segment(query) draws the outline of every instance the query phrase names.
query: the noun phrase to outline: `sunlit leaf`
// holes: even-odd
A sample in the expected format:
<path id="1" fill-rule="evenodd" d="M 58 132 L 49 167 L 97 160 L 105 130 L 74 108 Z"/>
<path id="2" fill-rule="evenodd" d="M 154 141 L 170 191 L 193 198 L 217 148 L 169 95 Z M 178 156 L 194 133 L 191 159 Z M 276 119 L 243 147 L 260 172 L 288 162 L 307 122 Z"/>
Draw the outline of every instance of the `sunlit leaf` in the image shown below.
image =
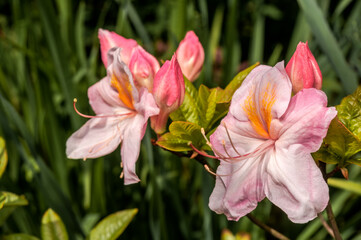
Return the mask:
<path id="1" fill-rule="evenodd" d="M 184 100 L 181 106 L 175 111 L 170 114 L 170 118 L 174 121 L 186 121 L 194 123 L 199 124 L 200 119 L 199 114 L 200 116 L 200 109 L 197 103 L 198 94 L 197 91 L 191 82 L 186 79 L 185 80 L 185 93 Z"/>
<path id="2" fill-rule="evenodd" d="M 58 214 L 51 209 L 48 209 L 43 216 L 42 219 L 41 224 L 42 222 L 41 229 L 41 236 L 43 240 L 66 240 L 68 239 L 68 235 L 64 224 Z"/>
<path id="3" fill-rule="evenodd" d="M 333 178 L 329 178 L 327 181 L 330 186 L 338 188 L 345 190 L 350 191 L 359 195 L 361 195 L 361 183 L 343 179 Z"/>
<path id="4" fill-rule="evenodd" d="M 1 136 L 0 138 L 0 179 L 3 174 L 6 168 L 8 160 L 7 151 L 6 152 L 5 142 L 3 138 Z"/>
<path id="5" fill-rule="evenodd" d="M 346 97 L 342 100 L 340 105 L 336 106 L 336 108 L 338 112 L 338 116 L 340 120 L 346 127 L 348 129 L 355 135 L 360 139 L 361 139 L 361 86 L 357 88 L 357 89 L 354 93 Z"/>
<path id="6" fill-rule="evenodd" d="M 18 234 L 13 234 L 2 236 L 1 240 L 39 240 L 39 238 L 37 238 L 37 237 L 26 234 L 20 233 L 16 233 Z"/>
<path id="7" fill-rule="evenodd" d="M 90 234 L 90 240 L 114 240 L 118 238 L 124 231 L 134 217 L 137 213 L 139 209 L 127 209 L 129 210 L 125 210 L 114 213 L 110 215 L 105 218 L 94 227 Z"/>
<path id="8" fill-rule="evenodd" d="M 217 101 L 218 102 L 229 102 L 231 99 L 234 93 L 241 85 L 244 80 L 247 76 L 255 67 L 259 65 L 259 63 L 257 63 L 240 72 L 236 75 L 233 79 L 226 87 L 223 92 L 223 94 L 218 96 Z"/>
<path id="9" fill-rule="evenodd" d="M 319 151 L 313 154 L 314 159 L 328 163 L 333 164 L 337 164 L 341 167 L 347 165 L 347 164 L 356 162 L 355 155 L 356 154 L 361 151 L 361 144 L 360 140 L 345 127 L 336 117 L 331 123 L 327 134 Z"/>
<path id="10" fill-rule="evenodd" d="M 9 216 L 17 207 L 24 206 L 28 204 L 28 202 L 24 196 L 20 196 L 13 193 L 7 192 L 0 192 L 0 226 L 2 225 Z"/>
<path id="11" fill-rule="evenodd" d="M 192 123 L 188 122 L 174 121 L 169 127 L 170 132 L 165 134 L 161 136 L 157 142 L 158 145 L 166 149 L 179 152 L 182 151 L 188 151 L 193 149 L 188 145 L 190 141 L 197 149 L 207 149 L 205 140 L 201 133 L 201 128 L 199 125 Z"/>

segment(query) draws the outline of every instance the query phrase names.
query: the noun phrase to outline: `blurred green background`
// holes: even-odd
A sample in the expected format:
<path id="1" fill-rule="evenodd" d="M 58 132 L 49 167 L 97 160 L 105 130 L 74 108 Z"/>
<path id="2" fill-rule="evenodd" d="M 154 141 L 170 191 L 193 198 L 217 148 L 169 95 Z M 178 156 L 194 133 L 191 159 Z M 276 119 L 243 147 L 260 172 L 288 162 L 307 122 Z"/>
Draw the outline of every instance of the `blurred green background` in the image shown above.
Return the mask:
<path id="1" fill-rule="evenodd" d="M 6 171 L 0 180 L 0 190 L 23 194 L 29 202 L 28 206 L 17 208 L 0 228 L 1 234 L 25 233 L 40 237 L 41 216 L 50 207 L 59 214 L 66 226 L 70 239 L 83 239 L 100 219 L 121 209 L 138 208 L 138 213 L 119 239 L 220 239 L 222 230 L 228 228 L 234 233 L 247 232 L 255 239 L 273 239 L 244 217 L 238 222 L 228 222 L 224 215 L 218 215 L 208 209 L 208 199 L 214 185 L 214 180 L 197 161 L 178 157 L 151 145 L 150 139 L 155 137 L 148 128 L 144 138 L 136 170 L 142 181 L 138 184 L 125 186 L 119 176 L 121 172 L 119 150 L 102 158 L 84 161 L 67 159 L 65 153 L 65 140 L 86 121 L 73 111 L 73 98 L 77 96 L 80 112 L 92 113 L 88 103 L 87 88 L 107 74 L 99 55 L 98 29 L 103 28 L 114 31 L 125 37 L 135 39 L 159 59 L 169 59 L 188 30 L 194 30 L 204 47 L 206 56 L 202 74 L 196 85 L 205 84 L 210 87 L 219 86 L 224 87 L 239 71 L 256 62 L 272 65 L 281 60 L 289 61 L 299 41 L 307 41 L 319 64 L 323 75 L 323 89 L 328 96 L 330 105 L 337 105 L 342 98 L 356 89 L 361 75 L 361 0 L 355 0 L 300 0 L 296 1 L 278 0 L 232 0 L 222 1 L 208 0 L 113 1 L 29 0 L 0 0 L 0 134 L 5 140 L 9 159 Z M 304 225 L 292 224 L 283 213 L 265 199 L 254 212 L 255 216 L 293 239 L 325 239 L 329 238 L 318 219 Z M 331 188 L 332 204 L 344 239 L 361 239 L 361 193 Z M 350 180 L 361 181 L 360 167 L 350 167 Z"/>

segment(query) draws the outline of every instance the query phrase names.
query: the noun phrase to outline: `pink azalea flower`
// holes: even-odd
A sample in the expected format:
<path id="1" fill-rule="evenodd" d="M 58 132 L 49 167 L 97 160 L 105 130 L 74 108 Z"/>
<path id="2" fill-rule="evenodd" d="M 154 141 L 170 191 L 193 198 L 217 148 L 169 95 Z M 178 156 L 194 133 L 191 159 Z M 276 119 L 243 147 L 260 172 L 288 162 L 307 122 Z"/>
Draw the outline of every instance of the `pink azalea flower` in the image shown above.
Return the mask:
<path id="1" fill-rule="evenodd" d="M 120 47 L 122 50 L 122 61 L 127 65 L 128 65 L 130 60 L 133 49 L 138 46 L 137 42 L 135 40 L 131 39 L 127 39 L 113 32 L 107 30 L 101 29 L 99 29 L 98 34 L 99 42 L 100 40 L 101 57 L 105 67 L 108 67 L 108 63 L 107 54 L 110 49 L 114 47 Z"/>
<path id="2" fill-rule="evenodd" d="M 121 153 L 124 176 L 124 184 L 131 184 L 140 181 L 135 172 L 135 164 L 138 158 L 140 149 L 140 142 L 144 135 L 148 118 L 159 113 L 159 109 L 156 104 L 152 95 L 146 88 L 142 88 L 140 91 L 135 87 L 133 79 L 129 69 L 122 61 L 121 48 L 110 50 L 108 55 L 109 66 L 107 70 L 107 76 L 92 86 L 88 90 L 88 95 L 90 104 L 96 115 L 90 119 L 77 131 L 69 138 L 66 144 L 66 153 L 69 158 L 78 159 L 95 158 L 103 156 L 113 152 L 122 142 L 121 149 Z"/>
<path id="3" fill-rule="evenodd" d="M 290 220 L 296 223 L 305 223 L 316 217 L 319 212 L 323 211 L 329 200 L 328 187 L 310 153 L 318 150 L 327 132 L 330 123 L 337 113 L 334 107 L 327 108 L 327 97 L 323 92 L 314 88 L 304 89 L 291 98 L 292 86 L 282 62 L 273 67 L 261 65 L 253 70 L 247 77 L 242 85 L 234 94 L 228 115 L 223 119 L 221 124 L 210 138 L 215 153 L 220 160 L 220 165 L 217 170 L 217 178 L 215 187 L 210 198 L 209 207 L 216 212 L 225 214 L 229 220 L 236 220 L 254 210 L 259 202 L 266 197 L 287 214 Z"/>

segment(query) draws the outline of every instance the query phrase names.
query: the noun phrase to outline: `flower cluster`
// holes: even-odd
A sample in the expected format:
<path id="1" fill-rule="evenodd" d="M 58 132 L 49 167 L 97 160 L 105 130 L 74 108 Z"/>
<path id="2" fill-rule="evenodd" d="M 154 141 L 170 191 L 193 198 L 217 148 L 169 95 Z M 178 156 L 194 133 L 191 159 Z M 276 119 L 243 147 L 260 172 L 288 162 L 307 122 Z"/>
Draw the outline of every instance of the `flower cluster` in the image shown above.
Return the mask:
<path id="1" fill-rule="evenodd" d="M 69 158 L 80 159 L 95 158 L 106 155 L 112 152 L 121 144 L 121 150 L 122 164 L 125 184 L 132 184 L 140 181 L 135 172 L 135 164 L 139 156 L 141 139 L 144 135 L 148 119 L 152 118 L 152 128 L 159 134 L 164 133 L 169 114 L 179 108 L 183 101 L 185 89 L 183 75 L 192 80 L 196 79 L 200 72 L 204 61 L 204 51 L 196 36 L 193 32 L 189 32 L 170 61 L 166 61 L 161 67 L 156 58 L 146 51 L 132 39 L 127 39 L 113 32 L 100 29 L 99 36 L 102 62 L 107 69 L 107 76 L 92 86 L 88 90 L 89 103 L 97 116 L 80 115 L 90 118 L 80 129 L 70 136 L 66 144 L 66 153 Z"/>
<path id="2" fill-rule="evenodd" d="M 322 76 L 318 65 L 307 45 L 301 42 L 286 68 L 281 61 L 273 67 L 261 65 L 253 69 L 233 95 L 228 112 L 210 138 L 209 144 L 220 163 L 216 175 L 216 185 L 210 197 L 209 207 L 216 212 L 225 214 L 230 220 L 237 220 L 255 209 L 258 202 L 266 197 L 285 212 L 293 222 L 302 223 L 309 221 L 325 208 L 329 200 L 328 187 L 311 154 L 319 149 L 326 134 L 331 121 L 337 113 L 334 107 L 327 107 L 327 97 L 321 90 Z M 67 140 L 67 157 L 72 158 L 95 158 L 113 152 L 121 142 L 121 153 L 125 185 L 140 181 L 135 172 L 135 164 L 138 158 L 140 145 L 149 117 L 153 130 L 159 135 L 164 134 L 169 115 L 181 106 L 185 97 L 185 85 L 183 74 L 191 83 L 199 76 L 204 62 L 204 50 L 194 32 L 190 31 L 180 43 L 178 49 L 171 59 L 160 66 L 156 58 L 144 50 L 135 40 L 123 38 L 115 33 L 100 29 L 99 34 L 102 61 L 107 69 L 107 76 L 89 88 L 88 93 L 90 104 L 96 114 L 91 119 Z M 210 99 L 210 93 L 203 89 L 203 95 Z"/>

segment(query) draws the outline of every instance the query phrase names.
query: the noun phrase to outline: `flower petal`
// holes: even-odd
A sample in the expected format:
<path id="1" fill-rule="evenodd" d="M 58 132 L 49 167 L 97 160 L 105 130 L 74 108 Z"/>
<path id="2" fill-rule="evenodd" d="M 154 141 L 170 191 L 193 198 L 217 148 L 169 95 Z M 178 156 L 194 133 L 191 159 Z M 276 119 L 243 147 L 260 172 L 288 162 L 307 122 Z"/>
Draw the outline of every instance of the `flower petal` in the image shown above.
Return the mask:
<path id="1" fill-rule="evenodd" d="M 99 29 L 98 33 L 98 37 L 100 41 L 101 57 L 105 67 L 108 67 L 108 63 L 107 54 L 110 49 L 114 47 L 118 47 L 122 48 L 122 60 L 127 64 L 129 63 L 131 55 L 133 48 L 137 46 L 138 45 L 136 41 L 132 39 L 127 39 L 113 32 L 107 30 L 101 29 Z"/>
<path id="2" fill-rule="evenodd" d="M 277 142 L 277 147 L 286 149 L 293 144 L 300 144 L 307 153 L 315 152 L 320 148 L 323 138 L 326 136 L 330 122 L 338 114 L 334 107 L 327 108 L 327 97 L 322 91 L 312 88 L 310 89 L 304 89 L 296 94 L 292 99 L 287 110 L 280 120 L 279 129 L 274 131 L 279 131 L 278 135 L 280 136 Z"/>
<path id="3" fill-rule="evenodd" d="M 275 67 L 261 66 L 254 69 L 246 78 L 244 82 L 238 90 L 234 94 L 230 108 L 230 113 L 236 118 L 241 121 L 249 121 L 255 130 L 261 138 L 270 138 L 270 127 L 272 119 L 278 119 L 283 115 L 287 108 L 290 100 L 292 87 L 291 83 L 283 66 L 283 62 L 279 62 Z"/>
<path id="4" fill-rule="evenodd" d="M 265 197 L 263 186 L 262 174 L 267 153 L 260 156 L 235 163 L 230 164 L 223 161 L 221 163 L 217 170 L 218 175 L 216 185 L 210 198 L 209 207 L 217 213 L 224 213 L 229 220 L 237 220 L 254 210 L 259 202 Z"/>
<path id="5" fill-rule="evenodd" d="M 111 118 L 95 118 L 91 119 L 84 124 L 80 129 L 71 135 L 66 144 L 66 153 L 68 158 L 77 159 L 96 158 L 110 153 L 114 151 L 120 143 L 122 139 L 122 135 L 119 132 L 118 125 L 119 121 L 118 118 L 113 117 Z"/>
<path id="6" fill-rule="evenodd" d="M 281 208 L 288 216 L 290 220 L 296 223 L 305 223 L 315 218 L 319 212 L 322 212 L 325 208 L 329 200 L 328 187 L 322 176 L 322 174 L 310 154 L 303 151 L 302 146 L 295 144 L 286 149 L 276 147 L 268 163 L 266 170 L 265 189 L 265 193 L 268 199 L 277 206 Z"/>
<path id="7" fill-rule="evenodd" d="M 147 122 L 141 114 L 137 114 L 132 120 L 124 131 L 124 139 L 121 148 L 121 156 L 123 164 L 124 178 L 124 184 L 127 185 L 139 182 L 140 180 L 137 175 L 135 171 L 135 164 L 139 156 L 141 140 L 143 136 L 143 129 L 145 129 Z"/>
<path id="8" fill-rule="evenodd" d="M 110 78 L 106 77 L 104 78 L 93 85 L 88 89 L 88 94 L 89 102 L 92 108 L 97 115 L 102 114 L 107 114 L 112 113 L 114 112 L 114 108 L 126 108 L 126 106 L 122 104 L 123 103 L 119 100 L 118 93 L 112 86 L 111 88 Z"/>
<path id="9" fill-rule="evenodd" d="M 263 139 L 259 139 L 257 134 L 254 130 L 250 122 L 242 122 L 235 118 L 229 113 L 222 121 L 220 125 L 216 130 L 210 137 L 210 141 L 217 155 L 221 158 L 221 156 L 230 156 L 234 157 L 247 154 L 252 152 L 256 150 L 264 141 Z"/>

